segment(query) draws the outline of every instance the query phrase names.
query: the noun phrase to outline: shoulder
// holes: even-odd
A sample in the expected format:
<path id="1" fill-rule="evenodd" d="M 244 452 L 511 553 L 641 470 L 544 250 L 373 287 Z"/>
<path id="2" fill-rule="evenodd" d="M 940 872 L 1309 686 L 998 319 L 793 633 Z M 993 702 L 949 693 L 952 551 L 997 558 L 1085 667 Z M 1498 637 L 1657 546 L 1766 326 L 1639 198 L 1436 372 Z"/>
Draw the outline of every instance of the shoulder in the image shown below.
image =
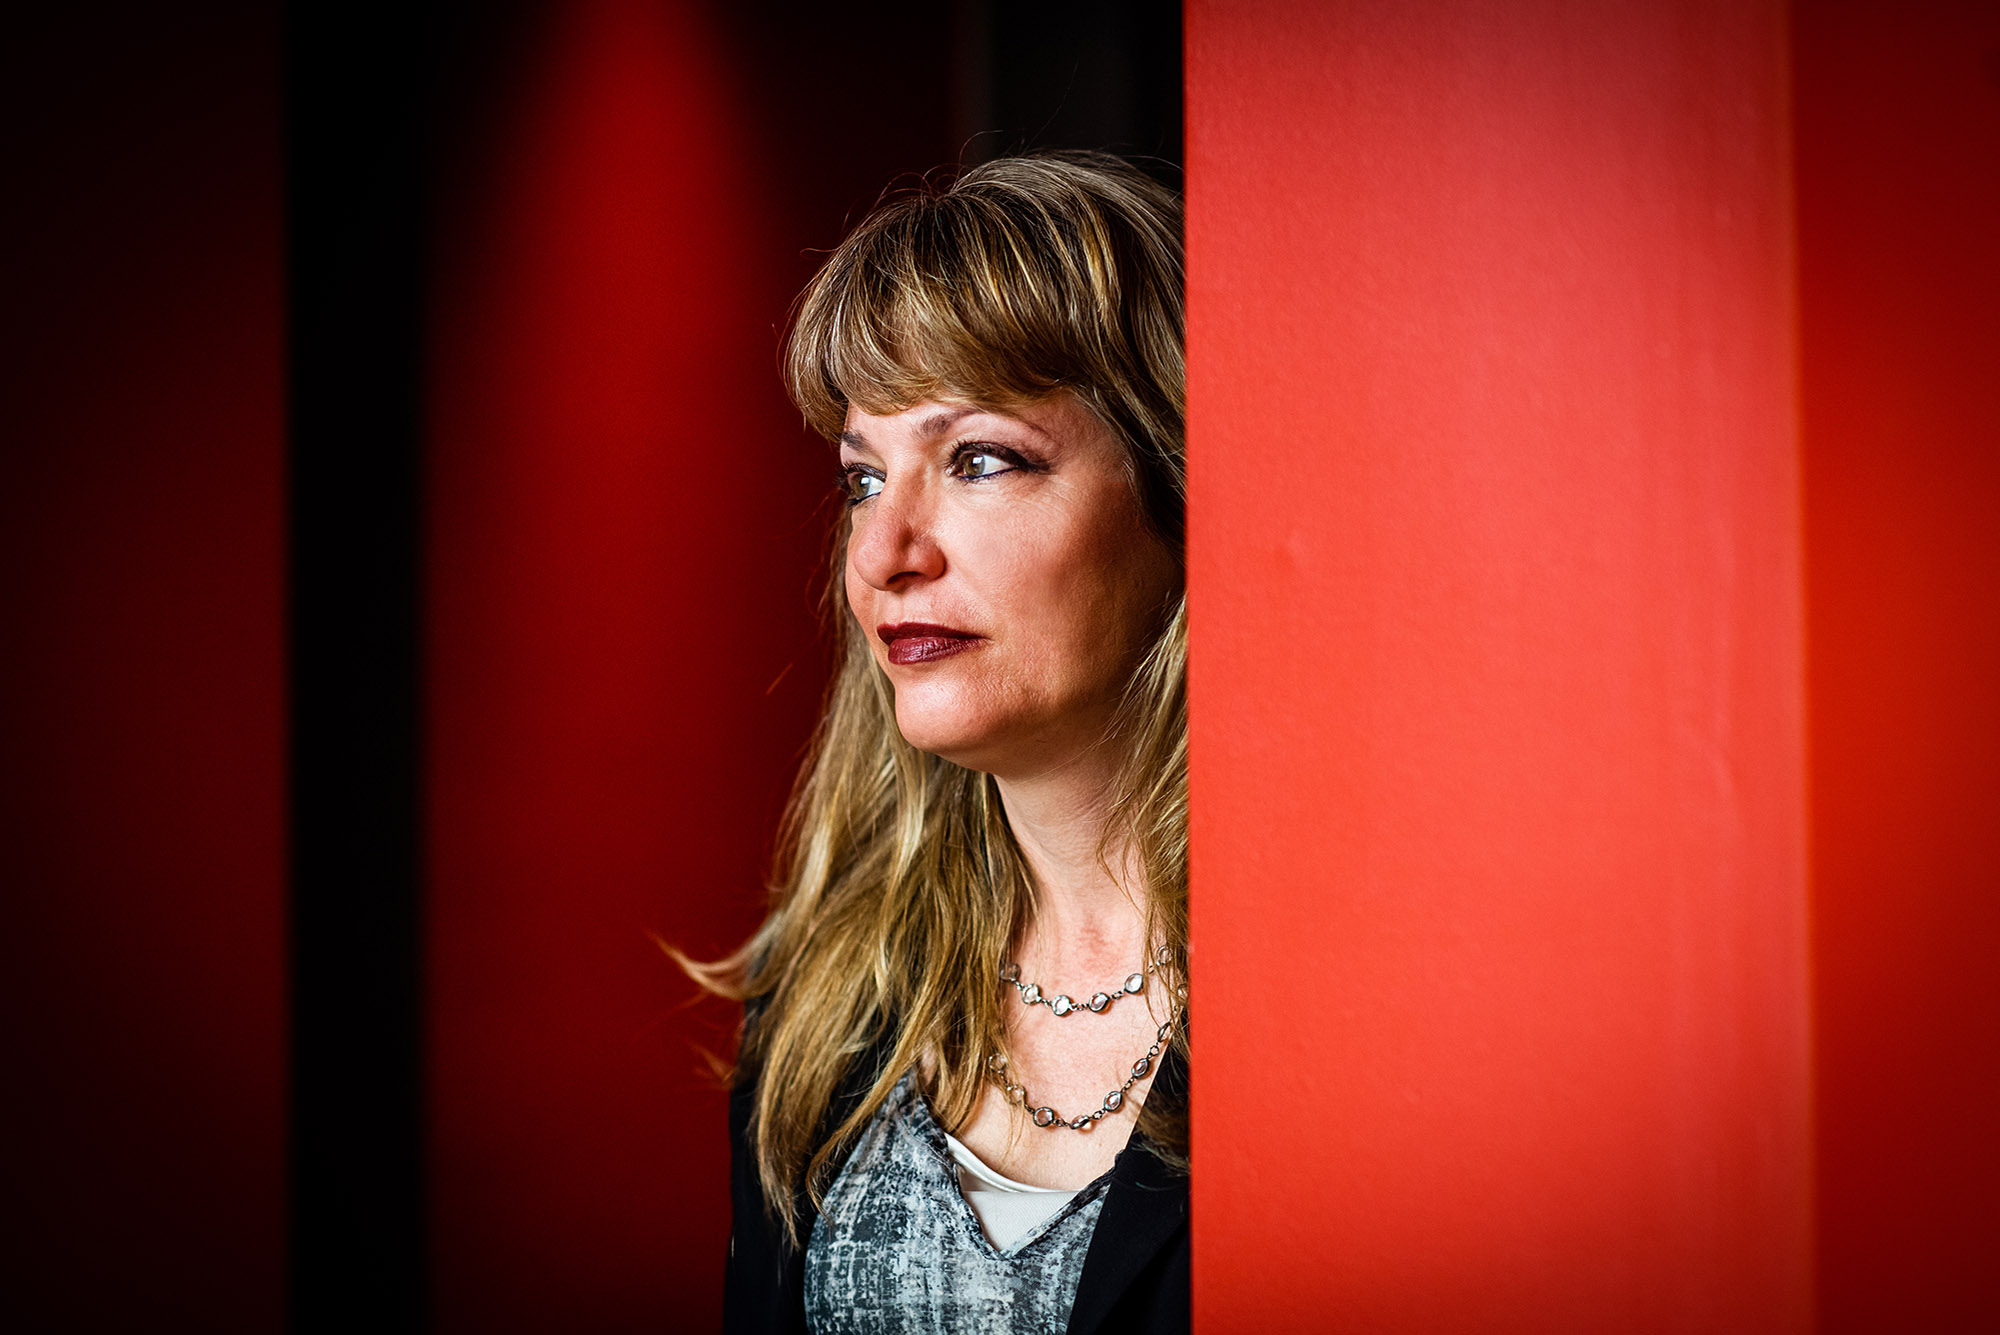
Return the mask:
<path id="1" fill-rule="evenodd" d="M 748 1135 L 755 1102 L 754 1075 L 740 1070 L 729 1099 L 731 1226 L 725 1270 L 723 1329 L 728 1332 L 785 1332 L 803 1329 L 799 1292 L 802 1281 L 802 1257 L 789 1243 L 784 1231 L 765 1201 Z"/>
<path id="2" fill-rule="evenodd" d="M 738 1067 L 730 1092 L 728 1112 L 730 1167 L 731 1227 L 725 1271 L 723 1330 L 731 1335 L 771 1335 L 805 1331 L 803 1303 L 804 1240 L 813 1224 L 809 1196 L 801 1189 L 798 1203 L 806 1208 L 800 1224 L 801 1245 L 794 1245 L 766 1198 L 758 1170 L 752 1132 L 759 1089 L 759 1076 L 752 1039 L 757 1025 L 766 1018 L 767 997 L 747 998 Z"/>
<path id="3" fill-rule="evenodd" d="M 816 1220 L 816 1211 L 804 1181 L 795 1184 L 795 1207 L 798 1213 L 798 1244 L 794 1244 L 767 1203 L 757 1169 L 751 1132 L 761 1075 L 754 1060 L 741 1062 L 730 1093 L 729 1119 L 732 1225 L 725 1279 L 724 1330 L 733 1334 L 805 1331 L 803 1292 L 806 1243 Z M 884 1042 L 857 1058 L 819 1129 L 823 1143 L 871 1087 L 889 1053 Z M 746 1001 L 745 1051 L 755 1026 L 766 1017 L 761 998 Z"/>

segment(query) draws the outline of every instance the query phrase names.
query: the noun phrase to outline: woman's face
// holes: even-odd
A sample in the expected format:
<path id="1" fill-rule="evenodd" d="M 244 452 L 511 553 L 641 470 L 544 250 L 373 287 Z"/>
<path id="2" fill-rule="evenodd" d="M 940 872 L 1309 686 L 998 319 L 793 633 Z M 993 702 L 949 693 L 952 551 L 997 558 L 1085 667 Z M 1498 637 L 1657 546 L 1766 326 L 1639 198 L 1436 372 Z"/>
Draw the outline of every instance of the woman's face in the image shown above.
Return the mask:
<path id="1" fill-rule="evenodd" d="M 1177 560 L 1145 523 L 1117 441 L 1096 416 L 1069 394 L 1005 412 L 931 401 L 885 417 L 850 409 L 839 449 L 851 513 L 844 581 L 850 608 L 894 687 L 898 727 L 914 747 L 1004 778 L 1031 776 L 1077 759 L 1103 735 L 1132 669 L 1158 629 L 1180 579 Z"/>

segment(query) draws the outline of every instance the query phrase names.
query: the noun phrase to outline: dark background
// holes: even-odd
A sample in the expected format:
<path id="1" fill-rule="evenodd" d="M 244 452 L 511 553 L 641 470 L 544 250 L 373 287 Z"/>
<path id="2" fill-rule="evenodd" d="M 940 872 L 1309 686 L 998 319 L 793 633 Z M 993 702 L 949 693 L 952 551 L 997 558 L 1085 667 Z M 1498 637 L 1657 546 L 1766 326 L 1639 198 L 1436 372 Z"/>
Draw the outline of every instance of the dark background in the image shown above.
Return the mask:
<path id="1" fill-rule="evenodd" d="M 651 938 L 714 956 L 755 925 L 770 834 L 824 679 L 817 592 L 830 472 L 781 396 L 775 353 L 788 304 L 826 250 L 897 176 L 1035 146 L 1120 147 L 1177 183 L 1180 145 L 1179 7 L 1160 3 L 650 4 L 92 4 L 37 13 L 0 47 L 5 484 L 0 493 L 0 875 L 5 890 L 6 1214 L 0 1320 L 13 1329 L 711 1329 L 726 1226 L 721 1093 L 701 1054 L 729 1050 L 731 1008 L 695 999 Z"/>

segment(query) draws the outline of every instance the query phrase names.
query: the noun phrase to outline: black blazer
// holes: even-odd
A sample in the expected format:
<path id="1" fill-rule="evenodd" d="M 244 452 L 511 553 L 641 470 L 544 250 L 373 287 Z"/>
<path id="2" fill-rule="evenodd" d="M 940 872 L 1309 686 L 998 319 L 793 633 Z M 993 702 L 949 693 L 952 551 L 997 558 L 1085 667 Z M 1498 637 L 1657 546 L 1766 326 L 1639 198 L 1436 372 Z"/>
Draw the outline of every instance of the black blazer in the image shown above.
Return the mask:
<path id="1" fill-rule="evenodd" d="M 1183 1335 L 1190 1330 L 1188 1177 L 1169 1168 L 1136 1138 L 1115 1159 L 1105 1200 L 1090 1243 L 1068 1327 L 1070 1335 L 1134 1331 L 1147 1335 Z M 755 1088 L 754 1074 L 738 1081 L 730 1100 L 732 1227 L 725 1283 L 724 1330 L 728 1335 L 802 1335 L 806 1330 L 803 1295 L 804 1247 L 817 1215 L 802 1185 L 797 1195 L 802 1246 L 791 1247 L 766 1208 L 748 1148 L 747 1131 Z M 861 1063 L 829 1112 L 825 1133 L 844 1119 L 871 1085 L 888 1053 L 880 1048 Z M 1188 1091 L 1186 1064 L 1169 1048 L 1148 1097 L 1186 1101 Z"/>

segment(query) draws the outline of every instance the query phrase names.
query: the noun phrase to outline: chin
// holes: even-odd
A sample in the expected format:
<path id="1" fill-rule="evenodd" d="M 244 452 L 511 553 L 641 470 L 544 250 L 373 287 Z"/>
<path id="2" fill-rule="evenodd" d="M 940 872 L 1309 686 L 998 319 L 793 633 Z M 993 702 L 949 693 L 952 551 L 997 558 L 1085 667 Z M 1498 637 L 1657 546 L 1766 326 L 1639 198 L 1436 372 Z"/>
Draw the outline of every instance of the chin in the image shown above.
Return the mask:
<path id="1" fill-rule="evenodd" d="M 967 768 L 985 770 L 999 740 L 996 729 L 966 718 L 963 711 L 921 707 L 906 707 L 899 698 L 896 718 L 898 730 L 912 747 Z"/>
<path id="2" fill-rule="evenodd" d="M 967 736 L 963 729 L 938 726 L 925 720 L 906 720 L 898 713 L 898 728 L 906 742 L 916 749 L 969 768 L 980 768 L 974 761 L 982 749 L 977 736 Z"/>

